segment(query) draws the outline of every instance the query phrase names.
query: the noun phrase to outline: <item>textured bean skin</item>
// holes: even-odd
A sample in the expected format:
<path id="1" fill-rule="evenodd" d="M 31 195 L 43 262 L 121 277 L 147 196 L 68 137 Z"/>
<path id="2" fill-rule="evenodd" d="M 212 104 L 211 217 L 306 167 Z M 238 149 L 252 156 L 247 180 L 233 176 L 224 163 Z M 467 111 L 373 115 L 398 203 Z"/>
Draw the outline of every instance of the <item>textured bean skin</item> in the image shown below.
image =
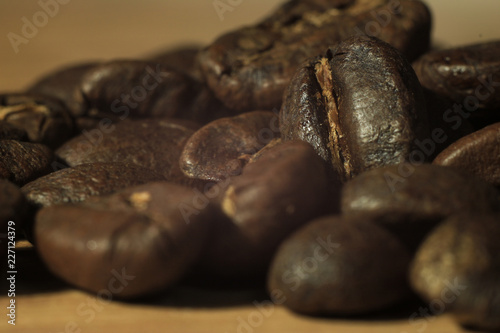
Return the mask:
<path id="1" fill-rule="evenodd" d="M 296 312 L 317 315 L 348 314 L 360 314 L 382 309 L 400 301 L 407 295 L 409 290 L 406 277 L 410 256 L 404 247 L 393 235 L 366 217 L 352 217 L 328 216 L 312 221 L 300 229 L 282 243 L 273 260 L 268 277 L 268 290 L 271 295 L 279 293 L 284 300 L 284 305 Z"/>
<path id="2" fill-rule="evenodd" d="M 452 144 L 438 155 L 433 162 L 433 164 L 447 166 L 455 168 L 473 174 L 494 185 L 500 187 L 500 123 L 495 123 L 460 139 Z"/>
<path id="3" fill-rule="evenodd" d="M 295 74 L 285 94 L 283 106 L 280 112 L 280 129 L 284 140 L 299 139 L 309 142 L 323 159 L 330 162 L 334 170 L 346 181 L 364 171 L 385 165 L 397 164 L 409 160 L 414 149 L 414 141 L 418 138 L 425 138 L 428 132 L 428 125 L 425 106 L 420 85 L 410 65 L 398 51 L 389 45 L 375 38 L 367 37 L 353 37 L 328 50 L 325 55 L 302 65 Z"/>
<path id="4" fill-rule="evenodd" d="M 500 246 L 498 240 L 500 236 L 500 215 L 485 215 L 476 213 L 456 215 L 451 217 L 438 226 L 424 242 L 414 258 L 410 271 L 411 285 L 425 300 L 430 301 L 438 299 L 444 295 L 454 295 L 447 302 L 443 302 L 444 309 L 452 314 L 459 323 L 470 328 L 494 332 L 500 331 L 500 305 L 498 297 L 500 287 L 498 283 L 500 276 Z"/>
<path id="5" fill-rule="evenodd" d="M 200 62 L 208 84 L 220 99 L 230 108 L 245 111 L 260 109 L 270 110 L 280 107 L 283 92 L 298 66 L 307 59 L 321 54 L 327 46 L 334 45 L 351 36 L 374 32 L 369 31 L 370 24 L 377 24 L 371 12 L 384 11 L 389 14 L 389 22 L 378 30 L 376 35 L 399 49 L 412 59 L 426 50 L 429 42 L 430 16 L 428 9 L 420 1 L 400 1 L 400 6 L 392 7 L 393 1 L 378 0 L 374 1 L 360 0 L 358 1 L 290 1 L 281 6 L 278 10 L 256 26 L 246 27 L 223 35 L 200 53 Z M 390 15 L 391 11 L 398 14 Z"/>
<path id="6" fill-rule="evenodd" d="M 496 109 L 500 108 L 500 95 L 498 91 L 500 87 L 500 40 L 491 42 L 464 46 L 451 49 L 430 52 L 421 57 L 413 65 L 421 83 L 425 87 L 460 104 L 470 105 L 476 108 L 483 108 Z"/>
<path id="7" fill-rule="evenodd" d="M 108 290 L 114 298 L 132 298 L 158 292 L 173 285 L 183 276 L 200 254 L 210 227 L 210 208 L 206 209 L 190 219 L 190 224 L 186 222 L 179 209 L 179 205 L 191 204 L 195 194 L 191 189 L 168 183 L 151 183 L 144 185 L 133 187 L 106 197 L 98 197 L 77 205 L 55 205 L 42 209 L 37 216 L 35 226 L 37 249 L 41 257 L 52 272 L 71 284 L 94 293 Z"/>

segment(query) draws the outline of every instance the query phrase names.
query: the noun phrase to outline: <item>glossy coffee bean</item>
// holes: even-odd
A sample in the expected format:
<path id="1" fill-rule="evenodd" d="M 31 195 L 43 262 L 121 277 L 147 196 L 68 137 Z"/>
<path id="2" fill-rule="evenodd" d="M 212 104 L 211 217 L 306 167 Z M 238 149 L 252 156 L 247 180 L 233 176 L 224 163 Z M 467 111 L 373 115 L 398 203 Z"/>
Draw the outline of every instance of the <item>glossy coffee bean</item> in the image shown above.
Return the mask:
<path id="1" fill-rule="evenodd" d="M 83 201 L 92 196 L 107 195 L 126 188 L 150 182 L 164 180 L 164 177 L 153 171 L 132 163 L 107 163 L 97 162 L 95 163 L 83 164 L 70 168 L 60 170 L 39 178 L 23 186 L 22 190 L 28 200 L 37 206 L 47 206 L 56 204 L 73 203 Z"/>
<path id="2" fill-rule="evenodd" d="M 22 142 L 14 140 L 0 140 L 0 179 L 5 179 L 14 183 L 19 186 L 24 184 L 48 173 L 52 171 L 51 164 L 53 160 L 53 152 L 47 146 L 40 144 Z"/>
<path id="3" fill-rule="evenodd" d="M 191 205 L 195 194 L 191 189 L 168 183 L 150 183 L 122 191 L 106 197 L 98 197 L 77 205 L 56 205 L 44 208 L 38 213 L 35 226 L 37 250 L 48 268 L 56 275 L 73 285 L 105 297 L 116 299 L 132 298 L 155 293 L 176 283 L 189 269 L 200 253 L 210 226 L 210 209 L 202 210 L 187 223 L 179 208 L 180 205 Z"/>
<path id="4" fill-rule="evenodd" d="M 227 115 L 231 112 L 221 104 L 204 84 L 162 62 L 130 60 L 115 60 L 95 66 L 87 72 L 83 78 L 81 89 L 93 113 L 108 113 L 118 116 L 123 120 L 129 117 L 165 117 L 187 119 L 204 123 Z"/>
<path id="5" fill-rule="evenodd" d="M 420 85 L 409 63 L 399 52 L 388 44 L 375 38 L 365 37 L 353 37 L 328 50 L 325 55 L 303 64 L 296 72 L 286 91 L 280 115 L 280 129 L 284 140 L 299 139 L 309 142 L 323 159 L 329 162 L 337 173 L 345 180 L 349 180 L 364 171 L 386 165 L 397 164 L 407 161 L 412 157 L 415 140 L 427 137 L 428 127 L 425 105 Z"/>
<path id="6" fill-rule="evenodd" d="M 25 94 L 5 94 L 0 96 L 0 119 L 26 132 L 30 142 L 44 144 L 52 148 L 59 146 L 74 134 L 74 122 L 72 118 L 64 105 L 57 100 L 49 97 Z"/>
<path id="7" fill-rule="evenodd" d="M 274 113 L 265 111 L 255 111 L 233 117 L 218 119 L 206 125 L 193 134 L 186 143 L 180 159 L 180 168 L 188 177 L 219 181 L 231 176 L 239 175 L 243 167 L 253 155 L 273 139 L 279 137 L 278 117 Z"/>
<path id="8" fill-rule="evenodd" d="M 486 108 L 495 109 L 500 108 L 500 96 L 498 92 L 500 88 L 500 41 L 489 42 L 430 52 L 423 56 L 414 63 L 415 70 L 422 85 L 431 90 L 458 103 L 458 113 L 453 116 L 465 115 L 467 119 L 471 113 L 479 108 Z"/>
<path id="9" fill-rule="evenodd" d="M 116 124 L 108 123 L 104 126 L 96 128 L 70 140 L 56 151 L 56 155 L 70 166 L 76 166 L 81 164 L 99 162 L 113 162 L 132 163 L 154 171 L 164 176 L 168 181 L 182 176 L 179 166 L 179 157 L 186 141 L 200 126 L 195 123 L 187 121 L 170 119 L 146 119 L 133 121 L 123 121 Z"/>
<path id="10" fill-rule="evenodd" d="M 433 162 L 433 164 L 452 167 L 467 173 L 472 174 L 496 186 L 500 186 L 500 123 L 496 123 L 462 138 L 452 144 L 440 153 Z"/>
<path id="11" fill-rule="evenodd" d="M 97 63 L 90 62 L 86 63 L 68 65 L 54 71 L 42 77 L 36 82 L 28 88 L 27 93 L 55 98 L 63 102 L 73 117 L 85 116 L 88 112 L 89 106 L 81 90 L 82 80 L 86 72 L 99 64 Z"/>
<path id="12" fill-rule="evenodd" d="M 396 234 L 409 248 L 414 249 L 418 246 L 428 232 L 444 219 L 454 214 L 460 214 L 466 212 L 487 212 L 500 210 L 500 193 L 491 185 L 471 175 L 461 173 L 450 168 L 429 164 L 419 165 L 404 164 L 397 166 L 389 166 L 365 172 L 349 182 L 342 189 L 341 209 L 343 214 L 370 214 L 374 216 L 376 221 Z"/>
<path id="13" fill-rule="evenodd" d="M 222 214 L 216 221 L 214 232 L 200 264 L 202 271 L 211 278 L 233 284 L 242 281 L 262 282 L 274 252 L 280 243 L 291 233 L 309 220 L 337 207 L 340 184 L 328 184 L 324 163 L 308 144 L 300 141 L 296 141 L 274 146 L 261 155 L 259 159 L 246 165 L 241 175 L 221 182 L 210 193 L 215 193 L 216 188 L 220 192 L 218 200 Z"/>
<path id="14" fill-rule="evenodd" d="M 430 37 L 430 14 L 426 6 L 420 1 L 397 1 L 386 0 L 368 1 L 364 0 L 350 1 L 294 1 L 286 2 L 268 17 L 256 25 L 235 30 L 220 37 L 200 53 L 200 63 L 208 84 L 220 100 L 232 109 L 246 111 L 262 109 L 269 110 L 280 107 L 283 93 L 294 73 L 301 63 L 310 58 L 322 54 L 327 47 L 355 35 L 374 35 L 396 47 L 410 58 L 415 58 L 427 49 Z M 378 15 L 383 15 L 382 24 L 377 21 Z"/>
<path id="15" fill-rule="evenodd" d="M 460 214 L 451 217 L 435 229 L 424 242 L 415 257 L 411 269 L 411 285 L 425 300 L 439 304 L 441 311 L 449 311 L 459 323 L 473 329 L 495 332 L 500 331 L 500 305 L 498 297 L 500 290 L 499 280 L 500 274 L 500 215 Z"/>
<path id="16" fill-rule="evenodd" d="M 282 243 L 273 260 L 268 277 L 268 290 L 271 296 L 283 300 L 286 307 L 300 313 L 318 315 L 360 314 L 376 311 L 392 305 L 404 299 L 408 294 L 407 271 L 410 260 L 410 256 L 403 245 L 390 233 L 379 226 L 368 218 L 362 216 L 354 217 L 328 216 L 312 221 L 300 229 Z"/>

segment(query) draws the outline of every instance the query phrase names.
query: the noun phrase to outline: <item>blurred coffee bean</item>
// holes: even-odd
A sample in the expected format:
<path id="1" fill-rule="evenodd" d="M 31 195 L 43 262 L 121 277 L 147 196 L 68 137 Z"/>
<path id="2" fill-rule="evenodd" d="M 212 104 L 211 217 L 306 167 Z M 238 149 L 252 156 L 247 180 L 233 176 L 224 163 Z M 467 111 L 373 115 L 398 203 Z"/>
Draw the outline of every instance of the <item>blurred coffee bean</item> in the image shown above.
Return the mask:
<path id="1" fill-rule="evenodd" d="M 284 140 L 299 139 L 309 142 L 323 159 L 329 162 L 345 182 L 364 171 L 386 165 L 397 164 L 418 158 L 420 163 L 426 156 L 413 156 L 416 139 L 428 138 L 428 124 L 422 91 L 418 81 L 408 61 L 395 49 L 388 44 L 375 38 L 363 36 L 346 39 L 335 48 L 330 48 L 326 54 L 302 65 L 295 74 L 285 94 L 280 116 L 280 129 Z"/>
<path id="2" fill-rule="evenodd" d="M 74 166 L 86 163 L 103 162 L 116 162 L 133 163 L 161 174 L 168 180 L 172 180 L 183 175 L 179 167 L 179 157 L 186 141 L 200 126 L 194 122 L 171 119 L 146 119 L 133 121 L 124 121 L 115 125 L 110 121 L 102 126 L 89 131 L 84 131 L 83 134 L 70 140 L 56 151 L 56 155 L 70 166 Z"/>
<path id="3" fill-rule="evenodd" d="M 83 77 L 88 70 L 98 65 L 98 63 L 86 63 L 70 65 L 64 67 L 56 70 L 48 74 L 41 78 L 28 89 L 26 93 L 52 97 L 58 99 L 64 103 L 70 112 L 72 116 L 77 117 L 87 114 L 89 107 L 82 92 L 81 86 Z"/>
<path id="4" fill-rule="evenodd" d="M 301 63 L 309 58 L 319 56 L 329 46 L 334 46 L 351 36 L 367 35 L 376 36 L 397 48 L 409 58 L 414 59 L 427 50 L 430 37 L 430 12 L 422 2 L 403 0 L 395 2 L 390 0 L 324 1 L 293 1 L 286 2 L 267 18 L 253 26 L 241 28 L 223 35 L 200 53 L 200 63 L 208 84 L 220 100 L 232 109 L 246 111 L 262 109 L 269 110 L 280 107 L 283 93 L 294 73 Z"/>
<path id="5" fill-rule="evenodd" d="M 122 189 L 150 182 L 164 180 L 163 176 L 153 171 L 132 163 L 98 163 L 81 164 L 71 168 L 60 170 L 39 178 L 23 186 L 22 190 L 28 200 L 37 206 L 47 206 L 55 204 L 72 203 L 83 201 L 92 196 L 105 195 L 110 194 Z"/>
<path id="6" fill-rule="evenodd" d="M 396 237 L 376 224 L 368 218 L 361 216 L 353 217 L 329 216 L 312 221 L 300 229 L 284 241 L 274 257 L 268 276 L 268 290 L 271 296 L 283 300 L 286 307 L 300 313 L 317 315 L 360 314 L 384 309 L 404 299 L 409 293 L 407 274 L 410 256 L 405 248 Z"/>
<path id="7" fill-rule="evenodd" d="M 457 116 L 468 118 L 470 114 L 479 108 L 500 109 L 500 96 L 498 92 L 500 85 L 500 41 L 489 42 L 430 52 L 424 55 L 414 63 L 414 67 L 421 83 L 424 87 L 450 99 L 457 103 Z"/>
<path id="8" fill-rule="evenodd" d="M 28 139 L 26 131 L 11 124 L 3 120 L 0 120 L 0 140 L 8 140 L 27 141 Z"/>
<path id="9" fill-rule="evenodd" d="M 206 276 L 228 283 L 237 283 L 243 281 L 262 282 L 273 254 L 280 243 L 293 231 L 311 219 L 331 211 L 338 210 L 340 183 L 332 184 L 328 182 L 324 164 L 307 142 L 295 141 L 275 146 L 264 153 L 257 161 L 247 164 L 240 175 L 221 182 L 204 196 L 207 200 L 218 193 L 222 215 L 216 219 L 214 231 L 200 263 L 201 271 Z"/>
<path id="10" fill-rule="evenodd" d="M 162 63 L 171 67 L 176 70 L 188 75 L 197 80 L 203 81 L 203 78 L 198 60 L 198 55 L 202 47 L 198 45 L 191 45 L 175 48 L 171 48 L 157 54 L 150 58 L 151 61 Z"/>
<path id="11" fill-rule="evenodd" d="M 53 160 L 53 152 L 46 146 L 41 144 L 29 143 L 12 140 L 0 140 L 0 179 L 6 179 L 20 186 L 52 171 L 51 164 Z"/>
<path id="12" fill-rule="evenodd" d="M 129 117 L 166 117 L 192 120 L 204 123 L 221 117 L 230 115 L 232 112 L 223 106 L 213 95 L 204 83 L 200 82 L 162 62 L 130 60 L 115 60 L 94 67 L 85 73 L 81 89 L 91 109 L 90 113 L 109 113 L 118 116 L 123 120 Z"/>
<path id="13" fill-rule="evenodd" d="M 26 131 L 29 141 L 35 143 L 41 143 L 53 148 L 58 147 L 74 134 L 74 122 L 72 118 L 64 105 L 57 100 L 49 97 L 25 94 L 5 94 L 0 96 L 0 119 L 16 127 Z"/>
<path id="14" fill-rule="evenodd" d="M 463 174 L 450 168 L 427 164 L 420 165 L 402 164 L 397 166 L 389 166 L 365 172 L 344 185 L 342 192 L 341 209 L 343 214 L 371 214 L 377 222 L 396 234 L 410 249 L 415 249 L 429 231 L 444 219 L 452 215 L 467 212 L 481 212 L 500 211 L 500 194 L 494 187 L 471 174 Z"/>
<path id="15" fill-rule="evenodd" d="M 183 205 L 192 205 L 195 195 L 191 189 L 168 183 L 150 183 L 121 191 L 106 197 L 95 197 L 81 204 L 65 205 L 56 205 L 44 208 L 38 213 L 35 228 L 37 249 L 42 259 L 53 273 L 71 284 L 99 295 L 106 291 L 105 297 L 116 299 L 132 298 L 155 293 L 176 283 L 190 268 L 204 246 L 211 222 L 211 211 L 209 207 L 190 218 L 188 224 L 179 208 Z"/>
<path id="16" fill-rule="evenodd" d="M 279 137 L 278 117 L 274 113 L 265 111 L 255 111 L 233 117 L 218 119 L 206 125 L 193 134 L 186 143 L 180 159 L 180 168 L 188 177 L 219 181 L 231 176 L 239 175 L 243 167 L 253 155 L 273 139 Z"/>
<path id="17" fill-rule="evenodd" d="M 471 134 L 455 142 L 439 154 L 433 162 L 433 164 L 452 167 L 467 173 L 472 174 L 496 186 L 500 186 L 500 123 L 496 123 Z"/>
<path id="18" fill-rule="evenodd" d="M 484 215 L 476 214 L 460 214 L 451 217 L 435 229 L 424 242 L 415 257 L 411 269 L 411 286 L 427 301 L 434 302 L 440 306 L 440 311 L 449 311 L 459 323 L 471 329 L 498 332 L 500 328 L 500 304 L 498 296 L 500 292 L 500 229 L 500 215 Z"/>
<path id="19" fill-rule="evenodd" d="M 19 187 L 12 183 L 4 179 L 0 179 L 0 224 L 2 227 L 0 234 L 6 234 L 7 228 L 3 228 L 8 221 L 14 221 L 17 226 L 21 227 L 24 221 L 25 216 L 24 212 L 26 207 L 26 201 L 24 196 Z"/>

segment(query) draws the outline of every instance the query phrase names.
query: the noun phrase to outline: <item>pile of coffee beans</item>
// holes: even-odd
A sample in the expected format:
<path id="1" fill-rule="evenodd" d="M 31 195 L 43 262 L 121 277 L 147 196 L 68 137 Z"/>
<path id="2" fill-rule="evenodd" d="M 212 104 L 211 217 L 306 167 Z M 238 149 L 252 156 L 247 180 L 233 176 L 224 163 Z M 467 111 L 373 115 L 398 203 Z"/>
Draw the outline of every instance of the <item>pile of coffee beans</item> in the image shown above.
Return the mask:
<path id="1" fill-rule="evenodd" d="M 42 77 L 24 92 L 0 94 L 0 222 L 5 230 L 8 220 L 17 220 L 50 272 L 69 284 L 92 293 L 107 291 L 117 300 L 156 295 L 180 282 L 209 287 L 254 285 L 266 288 L 271 299 L 296 312 L 310 315 L 359 316 L 394 307 L 419 297 L 422 302 L 438 302 L 466 328 L 500 331 L 500 67 L 500 40 L 443 50 L 431 50 L 431 12 L 419 0 L 290 0 L 257 24 L 229 32 L 207 46 L 173 50 L 144 59 L 130 59 L 71 65 Z"/>

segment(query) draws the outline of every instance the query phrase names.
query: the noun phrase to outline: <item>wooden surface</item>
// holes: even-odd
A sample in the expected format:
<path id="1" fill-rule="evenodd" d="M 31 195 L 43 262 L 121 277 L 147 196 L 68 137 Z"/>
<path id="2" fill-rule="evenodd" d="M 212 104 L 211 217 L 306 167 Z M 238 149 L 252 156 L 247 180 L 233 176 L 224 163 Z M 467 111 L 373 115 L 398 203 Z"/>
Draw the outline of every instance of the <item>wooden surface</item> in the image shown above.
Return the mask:
<path id="1" fill-rule="evenodd" d="M 7 324 L 6 309 L 9 299 L 2 279 L 0 301 L 0 332 L 90 332 L 246 332 L 308 332 L 453 333 L 462 331 L 448 316 L 441 316 L 415 321 L 410 320 L 411 315 L 427 305 L 416 304 L 404 306 L 396 311 L 365 319 L 309 318 L 295 315 L 278 306 L 269 309 L 267 315 L 261 315 L 253 301 L 261 302 L 265 297 L 261 291 L 212 291 L 180 288 L 158 298 L 140 303 L 126 303 L 114 302 L 96 303 L 93 296 L 67 287 L 45 271 L 33 249 L 18 249 L 16 263 L 18 267 L 16 304 L 17 314 L 15 327 Z M 37 1 L 16 0 L 11 1 L 1 0 L 0 5 L 0 91 L 16 91 L 24 88 L 39 76 L 64 64 L 95 59 L 128 58 L 146 56 L 167 48 L 183 44 L 208 43 L 221 33 L 235 27 L 255 22 L 282 1 L 276 0 L 231 1 L 239 4 L 220 18 L 213 7 L 214 0 L 167 0 L 123 1 L 73 0 L 59 7 L 59 11 L 24 44 L 20 44 L 16 53 L 7 36 L 11 32 L 22 36 L 23 18 L 31 20 L 41 9 Z M 435 21 L 434 38 L 440 46 L 451 46 L 500 38 L 499 0 L 436 0 L 428 1 L 433 10 Z"/>

